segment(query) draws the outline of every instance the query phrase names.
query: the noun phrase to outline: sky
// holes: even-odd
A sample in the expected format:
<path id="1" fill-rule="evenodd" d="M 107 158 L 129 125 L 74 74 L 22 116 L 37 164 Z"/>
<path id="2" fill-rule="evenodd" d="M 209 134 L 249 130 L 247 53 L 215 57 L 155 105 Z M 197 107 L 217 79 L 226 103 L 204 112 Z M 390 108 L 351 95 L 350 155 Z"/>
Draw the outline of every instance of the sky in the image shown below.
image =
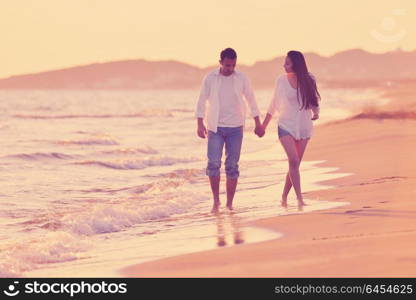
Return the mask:
<path id="1" fill-rule="evenodd" d="M 319 0 L 259 0 L 255 1 L 235 0 L 150 0 L 1 0 L 0 5 L 0 77 L 45 71 L 93 63 L 132 59 L 161 60 L 175 60 L 202 67 L 215 65 L 218 61 L 219 52 L 226 47 L 233 47 L 238 52 L 238 63 L 250 65 L 257 61 L 267 60 L 284 55 L 291 49 L 305 52 L 314 52 L 326 57 L 347 49 L 360 48 L 377 54 L 398 49 L 412 51 L 416 49 L 416 0 L 351 0 L 347 1 Z"/>

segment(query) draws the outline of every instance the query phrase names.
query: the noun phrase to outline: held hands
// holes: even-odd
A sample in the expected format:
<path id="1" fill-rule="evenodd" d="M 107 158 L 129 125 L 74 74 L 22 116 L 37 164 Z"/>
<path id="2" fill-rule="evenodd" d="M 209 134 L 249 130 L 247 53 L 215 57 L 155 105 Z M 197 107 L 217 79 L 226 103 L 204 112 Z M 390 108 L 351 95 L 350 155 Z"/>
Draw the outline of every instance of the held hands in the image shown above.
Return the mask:
<path id="1" fill-rule="evenodd" d="M 254 119 L 255 123 L 255 127 L 254 132 L 258 137 L 263 137 L 265 133 L 265 129 L 260 120 L 260 116 L 255 116 Z"/>
<path id="2" fill-rule="evenodd" d="M 263 126 L 264 125 L 259 124 L 257 125 L 256 126 L 254 132 L 259 138 L 263 137 L 265 134 L 265 130 Z"/>

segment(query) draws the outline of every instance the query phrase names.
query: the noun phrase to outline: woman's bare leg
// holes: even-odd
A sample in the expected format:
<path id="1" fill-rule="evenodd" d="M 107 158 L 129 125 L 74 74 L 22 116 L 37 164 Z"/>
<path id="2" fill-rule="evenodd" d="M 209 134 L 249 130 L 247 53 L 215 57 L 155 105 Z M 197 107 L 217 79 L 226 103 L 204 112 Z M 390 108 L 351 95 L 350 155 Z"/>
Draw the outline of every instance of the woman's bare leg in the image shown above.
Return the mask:
<path id="1" fill-rule="evenodd" d="M 289 172 L 287 172 L 285 182 L 284 188 L 282 194 L 282 196 L 281 205 L 285 207 L 287 206 L 287 198 L 289 193 L 292 186 L 292 183 L 290 177 Z"/>
<path id="2" fill-rule="evenodd" d="M 306 149 L 306 147 L 309 141 L 309 137 L 308 139 L 302 139 L 295 141 L 295 142 L 297 149 L 299 157 L 299 166 L 301 162 Z M 302 201 L 303 202 L 299 204 L 305 205 L 306 204 Z"/>
<path id="3" fill-rule="evenodd" d="M 285 186 L 282 195 L 282 205 L 285 206 L 287 205 L 287 196 L 292 186 L 294 186 L 297 197 L 299 204 L 304 205 L 303 198 L 301 193 L 300 178 L 299 167 L 309 139 L 294 140 L 292 136 L 285 136 L 279 139 L 283 146 L 288 157 L 289 163 L 289 171 L 286 176 Z"/>
<path id="4" fill-rule="evenodd" d="M 292 187 L 292 181 L 291 183 L 289 172 L 287 172 L 286 176 L 285 183 L 282 195 L 282 205 L 285 206 L 287 205 L 287 198 L 290 191 Z M 307 145 L 309 141 L 309 139 L 303 139 L 299 140 L 295 140 L 295 143 L 300 163 L 301 163 Z"/>

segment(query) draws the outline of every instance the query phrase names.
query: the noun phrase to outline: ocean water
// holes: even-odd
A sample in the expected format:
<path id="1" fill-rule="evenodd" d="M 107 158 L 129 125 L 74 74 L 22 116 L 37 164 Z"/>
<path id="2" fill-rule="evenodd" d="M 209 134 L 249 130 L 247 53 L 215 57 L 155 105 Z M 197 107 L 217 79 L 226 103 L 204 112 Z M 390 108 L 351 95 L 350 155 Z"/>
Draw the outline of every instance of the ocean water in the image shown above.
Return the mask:
<path id="1" fill-rule="evenodd" d="M 260 139 L 253 134 L 253 121 L 247 118 L 240 167 L 241 174 L 234 203 L 235 211 L 214 216 L 209 213 L 211 206 L 211 195 L 205 171 L 206 161 L 206 140 L 196 137 L 196 122 L 193 113 L 198 90 L 152 91 L 58 91 L 24 90 L 18 91 L 0 91 L 0 136 L 2 143 L 0 150 L 0 277 L 73 277 L 77 276 L 107 277 L 120 276 L 117 270 L 130 264 L 191 252 L 245 243 L 252 243 L 281 237 L 281 233 L 245 226 L 246 221 L 272 216 L 312 211 L 346 204 L 329 202 L 324 199 L 304 199 L 309 205 L 299 212 L 295 206 L 294 193 L 290 195 L 288 209 L 279 208 L 278 203 L 287 170 L 285 155 L 277 139 L 275 119 L 269 127 L 265 137 Z M 366 106 L 387 103 L 376 90 L 338 90 L 322 90 L 321 117 L 315 124 L 344 118 Z M 342 173 L 333 173 L 337 168 L 316 167 L 317 161 L 303 161 L 301 167 L 303 192 L 331 187 L 319 185 L 320 181 L 347 175 Z M 260 90 L 256 94 L 261 111 L 265 113 L 272 94 L 272 90 Z M 224 182 L 221 183 L 221 199 L 225 203 Z"/>

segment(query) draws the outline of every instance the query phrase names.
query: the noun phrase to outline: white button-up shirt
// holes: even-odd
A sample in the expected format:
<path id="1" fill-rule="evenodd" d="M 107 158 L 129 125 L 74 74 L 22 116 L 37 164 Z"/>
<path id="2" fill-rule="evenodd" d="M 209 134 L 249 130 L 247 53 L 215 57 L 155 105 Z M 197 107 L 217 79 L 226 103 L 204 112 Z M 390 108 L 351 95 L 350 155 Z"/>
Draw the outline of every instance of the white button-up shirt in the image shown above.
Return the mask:
<path id="1" fill-rule="evenodd" d="M 278 111 L 278 126 L 287 131 L 297 140 L 309 138 L 313 135 L 313 124 L 311 119 L 314 112 L 319 114 L 319 106 L 313 106 L 307 109 L 301 109 L 301 104 L 298 100 L 297 89 L 292 87 L 286 75 L 282 75 L 277 78 L 274 93 L 268 109 L 268 113 L 273 116 L 276 111 Z M 309 75 L 315 80 L 314 76 L 311 74 Z M 299 99 L 301 97 L 299 93 Z"/>
<path id="2" fill-rule="evenodd" d="M 221 76 L 220 69 L 218 69 L 213 71 L 204 77 L 203 82 L 198 101 L 196 106 L 195 117 L 200 118 L 207 118 L 207 129 L 217 133 L 220 105 L 219 98 L 219 90 L 221 83 Z M 253 118 L 260 115 L 259 111 L 251 85 L 246 75 L 239 71 L 235 70 L 232 75 L 234 90 L 238 100 L 240 107 L 236 108 L 243 113 L 243 119 L 245 122 L 246 114 L 246 104 L 243 100 L 243 94 L 250 108 L 251 114 Z M 208 99 L 208 108 L 206 111 L 206 103 Z"/>

